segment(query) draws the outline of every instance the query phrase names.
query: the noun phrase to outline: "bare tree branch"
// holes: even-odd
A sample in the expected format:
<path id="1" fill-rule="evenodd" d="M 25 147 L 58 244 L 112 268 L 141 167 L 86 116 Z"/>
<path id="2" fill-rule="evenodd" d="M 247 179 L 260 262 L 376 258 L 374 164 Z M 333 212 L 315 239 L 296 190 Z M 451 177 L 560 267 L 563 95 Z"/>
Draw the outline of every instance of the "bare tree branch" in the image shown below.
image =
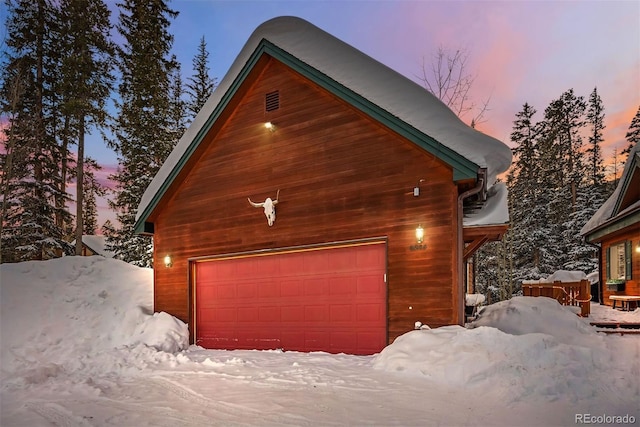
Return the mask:
<path id="1" fill-rule="evenodd" d="M 429 67 L 424 55 L 422 59 L 422 72 L 418 79 L 422 81 L 425 88 L 449 107 L 461 119 L 469 113 L 474 113 L 470 123 L 472 127 L 485 121 L 484 115 L 488 110 L 490 97 L 478 106 L 470 97 L 470 92 L 475 80 L 476 76 L 467 72 L 467 63 L 469 56 L 467 49 L 458 49 L 454 52 L 450 52 L 441 45 L 433 56 Z"/>

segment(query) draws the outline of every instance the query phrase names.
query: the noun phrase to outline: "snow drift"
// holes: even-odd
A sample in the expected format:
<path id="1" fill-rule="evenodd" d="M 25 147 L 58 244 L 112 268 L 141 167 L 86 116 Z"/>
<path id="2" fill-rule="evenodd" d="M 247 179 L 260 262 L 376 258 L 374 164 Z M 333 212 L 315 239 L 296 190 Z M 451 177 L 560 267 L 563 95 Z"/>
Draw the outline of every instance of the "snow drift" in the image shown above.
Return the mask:
<path id="1" fill-rule="evenodd" d="M 442 327 L 437 329 L 413 331 L 398 338 L 373 359 L 375 368 L 417 375 L 443 385 L 483 388 L 499 386 L 506 389 L 513 388 L 510 399 L 520 399 L 527 394 L 554 401 L 561 396 L 577 401 L 586 397 L 591 393 L 590 389 L 579 386 L 591 377 L 596 381 L 600 371 L 609 369 L 609 356 L 604 345 L 604 338 L 577 316 L 554 300 L 548 298 L 516 297 L 511 300 L 497 303 L 485 308 L 478 319 L 470 325 L 471 330 L 456 326 Z"/>
<path id="2" fill-rule="evenodd" d="M 321 425 L 573 425 L 576 413 L 619 415 L 629 414 L 639 420 L 637 374 L 640 370 L 640 339 L 636 336 L 606 336 L 598 334 L 585 322 L 551 299 L 521 297 L 486 307 L 471 329 L 453 326 L 407 332 L 377 355 L 359 356 L 273 351 L 215 351 L 187 345 L 187 326 L 167 313 L 152 313 L 152 271 L 96 256 L 0 265 L 0 300 L 1 348 L 0 426 L 76 425 L 80 426 Z M 603 318 L 640 320 L 640 311 L 624 313 L 595 305 L 591 312 Z"/>
<path id="3" fill-rule="evenodd" d="M 140 345 L 163 351 L 176 352 L 188 347 L 188 325 L 165 313 L 153 313 L 153 270 L 139 268 L 117 260 L 95 256 L 91 257 L 68 257 L 52 260 L 0 265 L 2 284 L 0 288 L 2 337 L 1 350 L 3 376 L 21 369 L 32 368 L 46 377 L 62 370 L 76 370 L 90 357 L 96 359 L 115 349 Z M 28 376 L 40 377 L 32 371 Z"/>

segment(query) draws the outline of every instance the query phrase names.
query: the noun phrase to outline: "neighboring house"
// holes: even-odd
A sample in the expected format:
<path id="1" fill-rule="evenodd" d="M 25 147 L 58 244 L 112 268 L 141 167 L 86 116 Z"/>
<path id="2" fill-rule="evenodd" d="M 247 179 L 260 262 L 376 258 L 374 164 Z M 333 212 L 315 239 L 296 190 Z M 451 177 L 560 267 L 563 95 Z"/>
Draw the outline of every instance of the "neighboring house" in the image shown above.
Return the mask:
<path id="1" fill-rule="evenodd" d="M 414 328 L 416 320 L 433 327 L 464 323 L 464 263 L 484 242 L 497 239 L 507 230 L 508 216 L 505 185 L 492 183 L 511 164 L 511 151 L 505 144 L 465 125 L 443 103 L 415 83 L 309 23 L 298 18 L 284 17 L 270 20 L 256 29 L 215 91 L 148 187 L 138 208 L 136 232 L 154 235 L 154 310 L 168 312 L 189 323 L 192 341 L 207 348 L 313 350 L 359 354 L 377 353 L 398 336 Z M 266 219 L 276 198 L 277 218 Z"/>
<path id="2" fill-rule="evenodd" d="M 640 147 L 637 143 L 632 149 L 628 157 L 622 175 L 615 191 L 585 225 L 580 232 L 588 242 L 599 245 L 600 277 L 600 301 L 612 306 L 610 296 L 617 295 L 640 296 Z"/>
<path id="3" fill-rule="evenodd" d="M 82 256 L 89 256 L 98 255 L 109 258 L 113 258 L 113 253 L 105 249 L 106 245 L 105 241 L 105 237 L 101 235 L 82 235 Z M 74 241 L 71 244 L 74 248 L 76 240 L 72 240 Z"/>

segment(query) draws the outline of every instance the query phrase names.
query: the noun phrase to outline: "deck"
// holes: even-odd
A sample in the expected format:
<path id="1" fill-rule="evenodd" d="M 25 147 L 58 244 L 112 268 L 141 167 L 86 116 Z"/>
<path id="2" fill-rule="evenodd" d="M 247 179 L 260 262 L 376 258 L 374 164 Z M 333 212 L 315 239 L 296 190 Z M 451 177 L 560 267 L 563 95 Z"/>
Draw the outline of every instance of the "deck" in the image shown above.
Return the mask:
<path id="1" fill-rule="evenodd" d="M 562 305 L 567 306 L 573 306 L 580 307 L 580 317 L 588 317 L 590 313 L 590 302 L 591 298 L 590 287 L 590 283 L 587 279 L 579 281 L 571 282 L 564 282 L 558 281 L 550 282 L 528 281 L 523 281 L 522 288 L 524 296 L 543 297 L 547 297 L 555 299 Z"/>

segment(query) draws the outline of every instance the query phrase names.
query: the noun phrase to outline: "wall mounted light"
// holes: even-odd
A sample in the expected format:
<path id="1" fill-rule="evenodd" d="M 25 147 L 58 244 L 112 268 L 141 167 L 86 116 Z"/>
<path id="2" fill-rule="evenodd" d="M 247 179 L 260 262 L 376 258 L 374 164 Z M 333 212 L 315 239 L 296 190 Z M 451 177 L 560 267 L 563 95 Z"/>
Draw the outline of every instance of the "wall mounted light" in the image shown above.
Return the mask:
<path id="1" fill-rule="evenodd" d="M 272 122 L 268 121 L 269 122 L 265 122 L 264 127 L 265 125 L 265 128 L 272 132 L 274 132 L 276 128 L 274 124 Z"/>
<path id="2" fill-rule="evenodd" d="M 414 186 L 413 193 L 414 197 L 418 197 L 420 194 L 420 184 L 425 181 L 424 179 L 420 179 L 415 187 Z"/>
<path id="3" fill-rule="evenodd" d="M 164 263 L 166 268 L 172 267 L 172 259 L 170 255 L 166 255 L 164 258 Z"/>
<path id="4" fill-rule="evenodd" d="M 638 253 L 640 253 L 640 242 L 638 242 L 635 248 L 635 251 Z"/>
<path id="5" fill-rule="evenodd" d="M 416 228 L 415 232 L 416 238 L 418 244 L 422 244 L 423 243 L 424 235 L 424 230 L 421 224 Z"/>

